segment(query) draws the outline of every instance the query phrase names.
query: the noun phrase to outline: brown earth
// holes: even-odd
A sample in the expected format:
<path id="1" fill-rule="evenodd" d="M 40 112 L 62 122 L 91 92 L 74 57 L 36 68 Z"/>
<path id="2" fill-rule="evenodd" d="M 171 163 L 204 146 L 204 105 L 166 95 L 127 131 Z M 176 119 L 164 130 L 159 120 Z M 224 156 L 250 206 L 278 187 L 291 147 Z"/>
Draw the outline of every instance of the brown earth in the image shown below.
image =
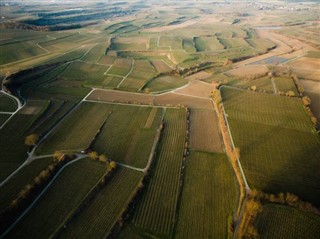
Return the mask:
<path id="1" fill-rule="evenodd" d="M 214 110 L 191 110 L 190 121 L 190 148 L 203 151 L 214 152 L 223 152 L 223 144 L 222 137 L 220 132 L 218 119 L 216 114 Z"/>
<path id="2" fill-rule="evenodd" d="M 266 75 L 268 72 L 269 71 L 267 67 L 263 65 L 254 65 L 250 66 L 245 66 L 231 70 L 226 73 L 226 75 L 230 76 L 234 76 L 240 78 L 250 77 Z"/>
<path id="3" fill-rule="evenodd" d="M 154 103 L 157 105 L 162 105 L 175 106 L 182 105 L 190 108 L 205 109 L 212 109 L 213 107 L 211 102 L 209 99 L 205 99 L 183 95 L 181 95 L 173 93 L 167 93 L 155 97 Z"/>
<path id="4" fill-rule="evenodd" d="M 202 71 L 198 72 L 194 74 L 190 75 L 187 77 L 185 78 L 188 80 L 201 80 L 206 79 L 212 76 L 211 74 L 205 71 Z"/>
<path id="5" fill-rule="evenodd" d="M 213 107 L 210 99 L 204 99 L 196 97 L 184 95 L 173 93 L 166 93 L 159 95 L 144 94 L 127 92 L 120 91 L 106 90 L 94 90 L 87 98 L 88 101 L 98 101 L 105 102 L 124 103 L 134 104 L 149 105 L 155 105 L 173 107 L 181 106 L 185 106 L 190 108 L 205 109 L 213 109 Z"/>
<path id="6" fill-rule="evenodd" d="M 183 88 L 176 91 L 175 91 L 176 93 L 185 94 L 192 96 L 202 97 L 206 98 L 210 98 L 211 92 L 215 85 L 199 81 L 194 81 L 190 83 L 190 84 Z"/>

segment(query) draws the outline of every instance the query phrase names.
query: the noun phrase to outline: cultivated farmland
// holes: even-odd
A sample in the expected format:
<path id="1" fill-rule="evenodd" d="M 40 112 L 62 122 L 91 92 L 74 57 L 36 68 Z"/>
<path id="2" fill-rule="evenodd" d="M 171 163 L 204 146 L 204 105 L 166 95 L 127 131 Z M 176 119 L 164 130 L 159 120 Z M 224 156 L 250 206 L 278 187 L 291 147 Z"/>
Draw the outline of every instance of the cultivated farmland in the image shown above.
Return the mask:
<path id="1" fill-rule="evenodd" d="M 90 84 L 92 80 L 94 82 L 102 78 L 103 78 L 103 73 L 107 71 L 109 67 L 108 66 L 98 65 L 93 63 L 89 63 L 78 61 L 74 61 L 76 62 L 71 63 L 61 76 L 61 77 L 72 80 L 85 80 Z"/>
<path id="2" fill-rule="evenodd" d="M 279 205 L 273 204 L 267 204 L 263 206 L 263 212 L 257 216 L 255 223 L 261 238 L 273 238 L 277 239 L 284 238 L 291 238 L 295 239 L 302 238 L 307 238 L 314 239 L 318 238 L 320 231 L 320 219 L 319 217 L 309 213 L 301 212 L 299 210 L 286 206 Z"/>
<path id="3" fill-rule="evenodd" d="M 1 114 L 0 112 L 0 127 L 5 123 L 10 116 L 10 114 Z"/>
<path id="4" fill-rule="evenodd" d="M 104 57 L 106 50 L 106 44 L 102 43 L 99 43 L 91 49 L 89 53 L 82 58 L 82 60 L 89 62 L 91 62 L 95 63 L 100 62 L 100 60 Z"/>
<path id="5" fill-rule="evenodd" d="M 157 72 L 162 73 L 169 72 L 173 69 L 167 65 L 164 61 L 158 60 L 152 60 L 151 62 L 154 67 L 157 71 Z"/>
<path id="6" fill-rule="evenodd" d="M 320 177 L 319 171 L 317 170 L 320 158 L 320 141 L 319 137 L 316 133 L 310 120 L 303 107 L 301 100 L 288 97 L 247 92 L 227 88 L 223 88 L 222 91 L 223 100 L 235 145 L 240 148 L 240 160 L 244 168 L 249 184 L 253 187 L 263 191 L 276 193 L 289 191 L 297 195 L 303 199 L 319 205 L 320 186 L 316 183 Z"/>
<path id="7" fill-rule="evenodd" d="M 106 185 L 90 203 L 72 222 L 66 229 L 62 231 L 59 238 L 103 238 L 107 236 L 114 225 L 121 216 L 122 212 L 124 211 L 134 194 L 142 178 L 142 173 L 132 170 L 124 168 L 118 168 L 110 180 L 108 180 Z"/>
<path id="8" fill-rule="evenodd" d="M 197 51 L 198 52 L 209 51 L 220 50 L 224 49 L 224 46 L 218 41 L 216 37 L 196 37 L 192 40 L 194 40 L 195 47 Z"/>
<path id="9" fill-rule="evenodd" d="M 0 51 L 2 56 L 0 61 L 0 65 L 6 64 L 21 60 L 28 58 L 34 57 L 42 54 L 46 54 L 46 51 L 37 46 L 36 47 L 36 42 L 30 41 L 25 41 L 27 42 L 22 42 L 14 43 L 10 44 L 0 45 Z M 20 49 L 17 52 L 16 49 Z"/>
<path id="10" fill-rule="evenodd" d="M 166 76 L 160 76 L 153 79 L 144 86 L 145 91 L 147 89 L 149 90 L 147 91 L 154 92 L 167 91 L 171 89 L 177 88 L 186 84 L 187 84 L 187 80 L 184 79 L 177 76 L 173 76 L 170 75 Z"/>
<path id="11" fill-rule="evenodd" d="M 120 1 L 41 1 L 40 5 L 32 1 L 1 1 L 0 52 L 0 222 L 0 238 L 138 238 L 200 238 L 315 238 L 319 233 L 318 211 L 320 206 L 320 151 L 319 124 L 319 89 L 319 16 L 316 0 L 299 2 L 295 0 L 277 1 Z M 56 172 L 64 163 L 68 163 L 53 181 L 49 182 Z M 1 234 L 7 227 L 11 230 L 7 236 Z M 21 104 L 17 104 L 13 97 L 20 99 Z M 52 164 L 53 158 L 62 162 Z M 296 199 L 299 204 L 291 204 Z"/>
<path id="12" fill-rule="evenodd" d="M 11 97 L 4 95 L 6 94 L 0 93 L 0 111 L 8 112 L 12 112 L 16 110 L 17 108 L 17 104 L 14 99 L 11 98 Z"/>
<path id="13" fill-rule="evenodd" d="M 279 92 L 283 92 L 284 94 L 289 91 L 295 92 L 293 93 L 296 95 L 298 95 L 298 92 L 294 82 L 292 78 L 286 77 L 276 77 L 274 80 L 276 87 Z"/>
<path id="14" fill-rule="evenodd" d="M 203 151 L 212 152 L 223 152 L 223 145 L 219 127 L 219 123 L 216 114 L 213 110 L 191 110 L 190 125 L 190 148 Z"/>
<path id="15" fill-rule="evenodd" d="M 48 101 L 29 101 L 26 106 L 15 115 L 11 119 L 0 131 L 1 137 L 1 141 L 0 148 L 2 152 L 0 163 L 0 181 L 4 180 L 10 174 L 23 163 L 27 156 L 26 151 L 27 153 L 28 147 L 24 143 L 24 139 L 26 135 L 26 131 L 45 109 L 47 105 Z"/>
<path id="16" fill-rule="evenodd" d="M 112 66 L 106 73 L 107 74 L 119 76 L 124 76 L 128 74 L 129 73 L 133 63 L 132 64 L 132 60 L 124 58 L 116 58 Z"/>
<path id="17" fill-rule="evenodd" d="M 104 153 L 113 160 L 133 166 L 143 168 L 146 166 L 156 134 L 158 128 L 159 128 L 161 119 L 163 114 L 163 108 L 157 108 L 133 106 L 109 105 L 107 106 L 113 111 L 106 123 L 102 128 L 92 148 L 100 153 Z"/>
<path id="18" fill-rule="evenodd" d="M 149 61 L 141 60 L 137 60 L 134 62 L 134 66 L 132 71 L 128 77 L 121 83 L 120 88 L 123 89 L 135 90 L 139 90 L 151 79 L 155 76 L 156 72 L 156 71 L 152 65 Z"/>
<path id="19" fill-rule="evenodd" d="M 133 223 L 137 226 L 147 229 L 159 234 L 169 236 L 172 234 L 176 211 L 178 196 L 180 188 L 180 176 L 184 150 L 186 130 L 186 114 L 184 109 L 167 109 L 164 120 L 164 130 L 159 149 L 160 151 L 156 159 L 156 168 L 147 188 L 147 192 L 143 196 L 139 204 L 133 219 Z"/>
<path id="20" fill-rule="evenodd" d="M 191 151 L 186 160 L 186 168 L 184 186 L 182 193 L 181 205 L 179 212 L 175 238 L 228 238 L 228 222 L 232 221 L 233 213 L 235 209 L 238 196 L 234 176 L 230 165 L 227 158 L 222 154 L 214 154 L 195 151 Z"/>
<path id="21" fill-rule="evenodd" d="M 231 85 L 233 85 L 240 88 L 250 89 L 255 86 L 257 91 L 261 91 L 271 93 L 275 93 L 276 88 L 273 87 L 272 83 L 272 79 L 271 79 L 268 77 L 262 77 L 257 79 L 251 80 L 238 80 L 228 83 Z"/>
<path id="22" fill-rule="evenodd" d="M 41 237 L 43 236 L 48 237 L 53 236 L 58 229 L 63 226 L 66 221 L 77 209 L 82 200 L 84 200 L 91 189 L 97 184 L 100 179 L 107 171 L 107 164 L 89 159 L 81 159 L 81 160 L 70 165 L 66 168 L 63 171 L 44 195 L 40 199 L 23 219 L 22 221 L 18 223 L 8 236 L 16 238 L 22 237 L 27 234 L 31 237 Z"/>
<path id="23" fill-rule="evenodd" d="M 32 162 L 21 170 L 18 174 L 17 174 L 6 184 L 1 187 L 0 201 L 1 209 L 0 207 L 0 212 L 2 212 L 5 208 L 9 206 L 12 201 L 17 197 L 19 193 L 26 185 L 31 184 L 32 184 L 35 177 L 39 175 L 42 170 L 46 169 L 47 166 L 51 163 L 52 163 L 53 159 L 52 157 L 46 157 L 48 158 L 44 158 L 36 160 Z"/>
<path id="24" fill-rule="evenodd" d="M 88 103 L 82 103 L 71 115 L 68 115 L 67 119 L 63 123 L 56 131 L 51 134 L 50 138 L 41 145 L 38 150 L 40 152 L 52 153 L 57 150 L 72 150 L 80 151 L 85 149 L 89 147 L 91 142 L 96 134 L 107 118 L 110 113 L 111 115 L 111 109 L 106 105 L 102 104 Z M 86 126 L 83 125 L 85 122 Z"/>

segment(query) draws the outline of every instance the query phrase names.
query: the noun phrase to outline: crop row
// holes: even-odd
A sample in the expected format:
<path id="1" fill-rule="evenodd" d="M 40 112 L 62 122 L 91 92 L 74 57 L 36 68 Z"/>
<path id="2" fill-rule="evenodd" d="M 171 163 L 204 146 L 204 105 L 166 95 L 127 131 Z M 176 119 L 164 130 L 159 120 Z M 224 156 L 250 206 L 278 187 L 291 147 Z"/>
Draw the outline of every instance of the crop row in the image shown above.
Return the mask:
<path id="1" fill-rule="evenodd" d="M 96 140 L 93 146 L 93 149 L 101 153 L 105 153 L 110 158 L 115 161 L 143 168 L 147 162 L 158 126 L 159 126 L 162 113 L 162 109 L 157 109 L 155 117 L 150 124 L 150 128 L 145 128 L 146 123 L 153 108 L 149 107 L 125 106 L 117 105 L 119 106 L 113 106 L 111 114 Z"/>
<path id="2" fill-rule="evenodd" d="M 57 129 L 39 148 L 40 152 L 52 153 L 57 150 L 82 150 L 88 148 L 93 138 L 107 117 L 111 113 L 110 109 L 103 104 L 99 104 L 89 103 L 85 102 L 80 105 L 72 114 L 68 115 L 64 122 L 62 126 Z"/>
<path id="3" fill-rule="evenodd" d="M 319 237 L 320 231 L 320 218 L 316 216 L 309 213 L 302 212 L 294 208 L 286 206 L 271 204 L 267 204 L 263 206 L 262 212 L 257 217 L 255 223 L 259 234 L 261 239 L 273 238 L 277 239 L 286 238 L 290 238 L 295 239 L 302 238 L 315 239 Z"/>
<path id="4" fill-rule="evenodd" d="M 224 154 L 215 154 L 196 151 L 191 151 L 186 160 L 186 166 L 185 179 L 182 194 L 181 205 L 179 211 L 178 221 L 175 238 L 228 238 L 228 223 L 237 203 L 237 184 L 228 160 Z"/>
<path id="5" fill-rule="evenodd" d="M 7 237 L 14 238 L 20 238 L 27 235 L 33 238 L 45 237 L 48 238 L 53 235 L 55 231 L 59 229 L 59 228 L 78 207 L 80 202 L 84 199 L 87 194 L 95 185 L 106 171 L 107 169 L 106 164 L 88 159 L 81 159 L 81 160 L 67 167 L 41 198 L 29 212 L 14 228 Z"/>
<path id="6" fill-rule="evenodd" d="M 108 235 L 115 224 L 121 216 L 134 194 L 138 186 L 142 179 L 142 173 L 132 170 L 124 168 L 118 168 L 115 172 L 111 179 L 107 182 L 107 184 L 96 196 L 90 203 L 71 223 L 61 234 L 59 238 L 104 238 Z"/>
<path id="7" fill-rule="evenodd" d="M 29 101 L 25 107 L 12 117 L 8 123 L 0 130 L 1 140 L 0 149 L 2 153 L 1 157 L 0 166 L 1 169 L 0 174 L 0 181 L 3 180 L 19 166 L 20 166 L 27 157 L 26 152 L 28 151 L 28 147 L 24 145 L 24 141 L 27 131 L 34 121 L 38 118 L 41 113 L 47 106 L 48 101 Z"/>
<path id="8" fill-rule="evenodd" d="M 179 110 L 173 109 L 167 109 L 164 121 L 164 130 L 160 145 L 159 152 L 156 159 L 156 167 L 145 193 L 140 201 L 133 219 L 133 223 L 136 225 L 161 234 L 170 235 L 172 232 L 176 214 L 176 210 L 179 191 L 180 178 L 186 131 L 186 114 L 184 109 Z"/>
<path id="9" fill-rule="evenodd" d="M 313 127 L 311 122 L 303 108 L 302 103 L 299 99 L 295 99 L 288 97 L 255 93 L 223 88 L 222 93 L 224 103 L 231 131 L 236 147 L 240 148 L 240 159 L 250 186 L 266 192 L 278 193 L 281 192 L 290 192 L 299 196 L 302 200 L 309 201 L 317 205 L 319 204 L 320 189 L 319 184 L 316 183 L 320 178 L 318 167 L 320 158 L 320 140 Z"/>

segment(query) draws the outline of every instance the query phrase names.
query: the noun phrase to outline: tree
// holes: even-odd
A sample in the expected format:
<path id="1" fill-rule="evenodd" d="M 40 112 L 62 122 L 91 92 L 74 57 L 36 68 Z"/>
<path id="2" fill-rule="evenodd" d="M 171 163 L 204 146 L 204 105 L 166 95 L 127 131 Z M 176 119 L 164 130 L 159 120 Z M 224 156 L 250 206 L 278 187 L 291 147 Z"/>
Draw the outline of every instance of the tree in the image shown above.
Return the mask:
<path id="1" fill-rule="evenodd" d="M 88 153 L 89 158 L 93 159 L 97 159 L 98 157 L 98 156 L 97 152 L 93 151 L 92 151 Z"/>
<path id="2" fill-rule="evenodd" d="M 248 239 L 252 239 L 259 238 L 259 235 L 256 229 L 253 225 L 249 225 L 245 233 L 244 238 Z"/>
<path id="3" fill-rule="evenodd" d="M 294 91 L 290 91 L 292 90 L 286 92 L 286 96 L 292 97 L 296 95 L 295 94 Z"/>
<path id="4" fill-rule="evenodd" d="M 257 88 L 254 84 L 252 87 L 251 85 L 251 90 L 254 91 L 256 91 Z"/>
<path id="5" fill-rule="evenodd" d="M 65 158 L 65 154 L 60 151 L 55 151 L 54 155 L 53 156 L 54 160 L 60 162 L 58 161 L 63 161 Z"/>
<path id="6" fill-rule="evenodd" d="M 111 169 L 115 169 L 117 166 L 116 162 L 112 161 L 111 161 L 109 165 Z"/>
<path id="7" fill-rule="evenodd" d="M 309 106 L 311 104 L 311 100 L 308 96 L 304 96 L 302 99 L 303 103 L 305 106 Z"/>
<path id="8" fill-rule="evenodd" d="M 25 144 L 28 146 L 32 146 L 36 145 L 37 141 L 38 143 L 39 137 L 37 134 L 30 134 L 32 135 L 28 135 L 25 139 Z"/>
<path id="9" fill-rule="evenodd" d="M 108 161 L 107 160 L 107 157 L 103 154 L 102 153 L 99 157 L 99 161 L 104 162 Z"/>

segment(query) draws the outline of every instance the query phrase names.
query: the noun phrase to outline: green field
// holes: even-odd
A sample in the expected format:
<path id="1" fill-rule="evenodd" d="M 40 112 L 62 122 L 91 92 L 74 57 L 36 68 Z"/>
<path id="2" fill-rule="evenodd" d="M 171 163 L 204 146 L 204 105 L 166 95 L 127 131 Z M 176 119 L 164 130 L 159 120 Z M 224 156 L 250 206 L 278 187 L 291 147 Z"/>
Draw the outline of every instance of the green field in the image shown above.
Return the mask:
<path id="1" fill-rule="evenodd" d="M 48 50 L 48 51 L 57 52 L 62 51 L 60 52 L 65 52 L 65 51 L 74 49 L 77 47 L 81 46 L 83 42 L 89 39 L 90 39 L 90 37 L 77 33 L 72 33 L 65 36 L 61 36 L 55 39 L 46 39 L 46 41 L 44 42 L 40 42 L 40 46 L 41 46 Z"/>
<path id="2" fill-rule="evenodd" d="M 156 71 L 152 65 L 149 61 L 141 60 L 136 60 L 134 64 L 134 67 L 132 71 L 128 77 L 121 83 L 120 87 L 121 89 L 134 90 L 138 90 L 142 88 L 146 83 L 156 75 Z"/>
<path id="3" fill-rule="evenodd" d="M 1 140 L 0 149 L 2 153 L 0 164 L 0 181 L 4 180 L 10 174 L 23 163 L 27 156 L 28 147 L 24 145 L 24 140 L 27 135 L 26 134 L 27 130 L 48 105 L 48 101 L 28 101 L 27 105 L 21 110 L 0 130 Z"/>
<path id="4" fill-rule="evenodd" d="M 276 239 L 281 239 L 285 238 L 298 239 L 302 238 L 315 239 L 319 237 L 320 229 L 320 217 L 309 213 L 302 212 L 296 209 L 286 206 L 274 204 L 267 204 L 263 206 L 263 211 L 257 217 L 254 223 L 257 229 L 261 239 L 273 238 Z"/>
<path id="5" fill-rule="evenodd" d="M 182 39 L 180 37 L 172 36 L 162 36 L 160 37 L 159 46 L 162 47 L 170 47 L 170 49 L 175 50 L 182 50 L 183 48 L 182 43 Z"/>
<path id="6" fill-rule="evenodd" d="M 251 89 L 252 86 L 256 86 L 256 90 L 259 91 L 261 91 L 269 93 L 274 93 L 274 88 L 273 88 L 271 79 L 268 77 L 264 77 L 253 80 L 239 80 L 229 81 L 231 82 L 227 84 L 230 85 L 246 89 Z"/>
<path id="7" fill-rule="evenodd" d="M 9 97 L 2 93 L 0 93 L 0 111 L 9 112 L 14 112 L 17 108 L 17 104 L 13 98 Z"/>
<path id="8" fill-rule="evenodd" d="M 69 62 L 80 59 L 80 58 L 84 56 L 86 52 L 90 50 L 93 47 L 89 45 L 81 45 L 81 46 L 71 49 L 68 51 L 64 50 L 64 53 L 58 56 L 41 63 L 41 65 L 43 64 L 47 64 L 64 63 Z M 73 46 L 75 45 L 73 44 L 72 44 Z"/>
<path id="9" fill-rule="evenodd" d="M 125 38 L 112 38 L 111 41 L 110 49 L 112 50 L 119 51 L 142 50 L 140 51 L 146 50 L 146 42 L 148 41 L 147 37 L 146 39 L 140 38 L 133 38 L 127 37 Z"/>
<path id="10" fill-rule="evenodd" d="M 0 201 L 1 209 L 0 207 L 0 212 L 10 205 L 10 204 L 18 195 L 21 190 L 28 184 L 32 184 L 34 180 L 40 173 L 43 169 L 44 170 L 53 160 L 54 159 L 52 157 L 44 158 L 38 159 L 32 162 L 26 166 L 21 170 L 14 176 L 5 184 L 1 187 Z"/>
<path id="11" fill-rule="evenodd" d="M 192 38 L 184 38 L 182 42 L 183 48 L 186 52 L 191 54 L 196 52 L 195 44 Z"/>
<path id="12" fill-rule="evenodd" d="M 219 38 L 220 43 L 223 44 L 226 49 L 231 48 L 244 47 L 248 46 L 248 43 L 242 38 Z"/>
<path id="13" fill-rule="evenodd" d="M 299 202 L 298 208 L 320 207 L 320 138 L 316 122 L 310 111 L 320 120 L 315 109 L 319 100 L 316 81 L 302 82 L 300 78 L 317 80 L 320 52 L 319 31 L 319 12 L 314 1 L 300 3 L 296 0 L 278 1 L 173 1 L 44 1 L 39 4 L 21 0 L 0 2 L 1 13 L 0 34 L 0 126 L 0 219 L 8 226 L 32 201 L 46 185 L 24 192 L 45 174 L 57 150 L 67 154 L 70 164 L 63 170 L 6 237 L 0 234 L 0 238 L 82 238 L 165 239 L 238 238 L 256 228 L 262 238 L 316 238 L 320 232 L 319 217 L 292 208 L 288 198 L 282 204 L 274 199 L 274 195 L 298 195 Z M 312 101 L 310 109 L 303 105 L 300 83 Z M 35 146 L 25 146 L 26 136 L 36 134 L 40 137 Z M 263 210 L 253 217 L 245 215 L 255 210 L 253 200 L 258 200 Z M 233 161 L 238 151 L 230 152 L 230 147 L 240 149 L 238 166 Z M 225 128 L 217 111 L 222 108 L 227 124 Z M 12 94 L 20 99 L 22 106 L 18 112 L 18 103 L 4 92 Z M 24 166 L 3 185 L 1 183 L 21 165 Z M 251 190 L 242 188 L 241 177 L 248 183 Z M 107 165 L 114 170 L 106 179 Z M 72 163 L 71 158 L 88 157 Z M 221 92 L 221 99 L 216 95 L 215 88 Z M 243 199 L 245 189 L 248 201 Z M 115 167 L 103 161 L 114 163 Z"/>
<path id="14" fill-rule="evenodd" d="M 220 50 L 224 49 L 224 46 L 218 41 L 216 37 L 196 37 L 192 40 L 194 40 L 194 44 L 197 51 L 197 52 L 212 51 L 216 50 Z"/>
<path id="15" fill-rule="evenodd" d="M 86 81 L 89 85 L 91 81 L 93 81 L 98 80 L 104 77 L 103 73 L 107 71 L 109 67 L 107 66 L 90 63 L 79 61 L 75 61 L 68 66 L 66 70 L 62 73 L 60 77 L 69 79 L 74 80 L 81 80 Z"/>
<path id="16" fill-rule="evenodd" d="M 101 104 L 92 103 L 84 102 L 64 120 L 62 125 L 54 132 L 51 135 L 38 149 L 37 152 L 46 153 L 52 153 L 57 150 L 72 150 L 80 151 L 88 148 L 90 144 L 97 132 L 100 128 L 111 112 L 107 105 Z"/>
<path id="17" fill-rule="evenodd" d="M 146 166 L 153 142 L 163 113 L 163 109 L 159 108 L 132 106 L 108 105 L 108 106 L 112 112 L 106 123 L 102 129 L 93 146 L 94 150 L 105 154 L 113 160 L 133 166 L 143 168 Z"/>
<path id="18" fill-rule="evenodd" d="M 51 103 L 44 114 L 32 125 L 28 131 L 31 133 L 36 133 L 41 136 L 45 135 L 46 133 L 50 131 L 50 129 L 55 126 L 54 125 L 58 123 L 58 121 L 73 108 L 75 104 L 72 102 L 56 100 L 52 100 Z"/>
<path id="19" fill-rule="evenodd" d="M 107 47 L 105 43 L 99 43 L 90 50 L 89 53 L 85 55 L 86 56 L 82 58 L 83 61 L 95 63 L 101 62 L 100 61 L 105 54 L 106 50 Z"/>
<path id="20" fill-rule="evenodd" d="M 10 116 L 10 114 L 1 114 L 0 112 L 0 128 L 4 122 L 5 123 Z"/>
<path id="21" fill-rule="evenodd" d="M 120 83 L 123 79 L 122 77 L 107 75 L 105 77 L 104 75 L 104 79 L 103 77 L 101 84 L 99 81 L 100 86 L 102 86 L 102 88 L 116 88 Z M 93 84 L 92 82 L 91 84 Z"/>
<path id="22" fill-rule="evenodd" d="M 228 221 L 233 215 L 238 199 L 236 181 L 231 167 L 225 155 L 221 154 L 216 154 L 197 151 L 191 151 L 186 161 L 186 166 L 185 179 L 182 193 L 181 206 L 180 206 L 175 238 L 228 238 Z"/>
<path id="23" fill-rule="evenodd" d="M 289 91 L 293 91 L 296 96 L 299 95 L 299 94 L 292 78 L 288 77 L 275 77 L 274 80 L 276 87 L 279 92 L 283 92 L 284 94 Z"/>
<path id="24" fill-rule="evenodd" d="M 270 49 L 271 48 L 275 47 L 275 44 L 272 42 L 268 40 L 259 38 L 255 38 L 253 39 L 246 39 L 247 43 L 251 46 L 260 51 L 264 52 Z"/>
<path id="25" fill-rule="evenodd" d="M 109 70 L 108 70 L 107 74 L 120 76 L 124 76 L 128 74 L 130 71 L 132 64 L 132 60 L 124 58 L 116 58 L 113 64 Z"/>
<path id="26" fill-rule="evenodd" d="M 37 77 L 34 77 L 34 74 L 29 74 L 31 75 L 25 76 L 27 79 L 27 82 L 22 76 L 22 79 L 17 78 L 22 81 L 24 83 L 21 88 L 21 95 L 24 97 L 28 97 L 26 98 L 37 96 L 38 94 L 43 95 L 42 93 L 42 89 L 44 88 L 48 88 L 49 87 L 51 82 L 55 81 L 60 74 L 68 67 L 68 64 L 62 64 L 55 67 L 45 68 L 40 72 L 39 72 Z M 48 97 L 44 97 L 42 98 L 46 98 Z"/>
<path id="27" fill-rule="evenodd" d="M 142 173 L 132 170 L 124 168 L 118 168 L 106 185 L 90 203 L 66 228 L 61 234 L 59 238 L 105 238 L 119 218 L 134 194 L 142 178 Z"/>
<path id="28" fill-rule="evenodd" d="M 151 92 L 166 91 L 176 88 L 180 87 L 188 83 L 189 82 L 185 79 L 177 76 L 166 75 L 168 76 L 160 76 L 153 79 L 144 86 L 143 90 L 147 90 Z"/>
<path id="29" fill-rule="evenodd" d="M 221 91 L 226 112 L 236 147 L 240 147 L 240 159 L 248 181 L 251 187 L 267 192 L 277 193 L 282 192 L 290 192 L 299 196 L 302 200 L 309 201 L 319 206 L 320 188 L 318 182 L 320 176 L 318 168 L 320 157 L 320 141 L 319 137 L 316 133 L 310 120 L 304 109 L 300 99 L 268 94 L 260 94 L 252 92 L 223 88 Z"/>
<path id="30" fill-rule="evenodd" d="M 6 64 L 21 60 L 28 58 L 34 57 L 42 54 L 46 54 L 47 52 L 40 48 L 41 47 L 36 46 L 36 42 L 32 41 L 24 41 L 26 42 L 11 43 L 0 45 L 1 58 L 0 59 L 0 65 Z M 19 51 L 15 50 L 19 48 Z"/>
<path id="31" fill-rule="evenodd" d="M 62 227 L 66 221 L 77 209 L 82 200 L 86 197 L 89 191 L 97 184 L 100 179 L 106 172 L 107 168 L 107 164 L 89 159 L 82 159 L 64 169 L 48 190 L 21 221 L 15 226 L 8 236 L 10 238 L 20 238 L 26 235 L 33 238 L 45 237 L 48 238 L 54 235 L 55 232 Z"/>
<path id="32" fill-rule="evenodd" d="M 164 120 L 164 129 L 159 148 L 159 152 L 156 159 L 156 167 L 148 186 L 146 192 L 139 203 L 133 218 L 133 224 L 137 226 L 162 236 L 170 237 L 173 232 L 173 228 L 176 215 L 177 204 L 179 191 L 180 177 L 184 148 L 186 129 L 185 109 L 167 109 Z"/>

